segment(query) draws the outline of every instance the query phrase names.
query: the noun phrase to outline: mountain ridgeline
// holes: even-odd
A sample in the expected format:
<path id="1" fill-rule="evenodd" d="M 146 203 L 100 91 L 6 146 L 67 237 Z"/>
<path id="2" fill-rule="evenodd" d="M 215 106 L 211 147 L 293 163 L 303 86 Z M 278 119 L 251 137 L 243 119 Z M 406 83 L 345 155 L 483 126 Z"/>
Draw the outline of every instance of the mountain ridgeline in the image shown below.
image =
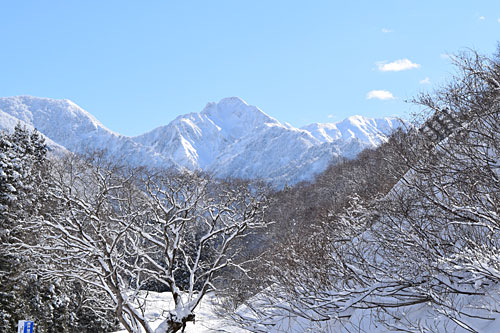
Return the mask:
<path id="1" fill-rule="evenodd" d="M 344 158 L 353 158 L 365 148 L 373 148 L 384 142 L 392 131 L 401 125 L 401 121 L 394 118 L 375 119 L 353 116 L 337 123 L 314 123 L 299 129 L 287 124 L 283 124 L 257 108 L 236 97 L 225 98 L 217 103 L 208 103 L 202 111 L 179 116 L 167 125 L 135 137 L 128 137 L 109 130 L 93 116 L 71 101 L 26 96 L 0 98 L 0 129 L 12 130 L 17 123 L 38 129 L 46 138 L 50 148 L 57 151 L 83 152 L 89 150 L 106 150 L 114 157 L 132 165 L 208 171 L 219 177 L 228 177 L 265 180 L 278 187 L 289 184 L 312 180 L 315 175 L 325 170 L 328 165 Z"/>

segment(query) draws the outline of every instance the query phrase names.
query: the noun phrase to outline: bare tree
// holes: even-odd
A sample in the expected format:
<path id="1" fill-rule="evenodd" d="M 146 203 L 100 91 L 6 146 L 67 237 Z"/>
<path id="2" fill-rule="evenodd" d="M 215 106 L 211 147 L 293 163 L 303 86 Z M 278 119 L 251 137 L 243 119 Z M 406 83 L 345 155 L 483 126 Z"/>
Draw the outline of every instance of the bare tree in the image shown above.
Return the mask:
<path id="1" fill-rule="evenodd" d="M 145 180 L 147 194 L 150 199 L 149 204 L 151 228 L 137 231 L 148 245 L 160 249 L 163 257 L 160 262 L 153 257 L 144 253 L 143 257 L 146 262 L 154 267 L 154 271 L 149 271 L 147 275 L 168 286 L 176 307 L 170 311 L 164 325 L 172 332 L 185 327 L 187 321 L 194 321 L 194 311 L 206 293 L 217 289 L 216 281 L 222 271 L 229 267 L 245 271 L 244 263 L 236 261 L 239 250 L 231 247 L 235 241 L 249 234 L 253 230 L 265 227 L 266 223 L 263 215 L 268 201 L 262 188 L 250 187 L 245 182 L 231 181 L 215 181 L 202 174 L 162 175 L 148 176 Z M 181 270 L 185 275 L 178 274 Z"/>
<path id="2" fill-rule="evenodd" d="M 233 261 L 238 252 L 230 246 L 237 239 L 264 225 L 265 194 L 257 188 L 250 188 L 248 184 L 213 180 L 202 174 L 177 174 L 165 172 L 149 173 L 145 171 L 125 168 L 108 161 L 103 155 L 97 154 L 86 160 L 73 156 L 54 162 L 50 195 L 55 203 L 53 212 L 44 219 L 31 220 L 31 229 L 41 235 L 37 243 L 18 242 L 18 248 L 28 252 L 39 261 L 37 272 L 46 279 L 74 280 L 93 290 L 94 296 L 91 308 L 94 312 L 112 311 L 128 332 L 154 332 L 144 314 L 146 310 L 145 291 L 153 284 L 165 285 L 173 297 L 174 308 L 165 310 L 164 322 L 155 332 L 175 332 L 184 329 L 187 322 L 194 321 L 196 308 L 206 293 L 215 290 L 215 279 L 224 268 L 231 266 L 244 267 Z"/>

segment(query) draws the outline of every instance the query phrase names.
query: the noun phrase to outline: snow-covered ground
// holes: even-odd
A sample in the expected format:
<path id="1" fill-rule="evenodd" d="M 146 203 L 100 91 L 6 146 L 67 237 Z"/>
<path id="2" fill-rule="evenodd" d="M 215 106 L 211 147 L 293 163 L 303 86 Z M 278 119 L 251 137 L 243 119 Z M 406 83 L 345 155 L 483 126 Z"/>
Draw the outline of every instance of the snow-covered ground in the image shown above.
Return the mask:
<path id="1" fill-rule="evenodd" d="M 324 321 L 312 322 L 302 318 L 288 314 L 276 319 L 273 327 L 267 326 L 268 333 L 286 333 L 319 332 L 325 333 L 354 332 L 384 333 L 395 332 L 397 330 L 390 330 L 385 326 L 374 321 L 374 314 L 369 310 L 354 310 L 349 318 L 341 321 Z M 500 297 L 497 288 L 492 288 L 492 293 L 483 297 L 468 298 L 464 306 L 468 308 L 468 313 L 473 316 L 488 317 L 488 320 L 473 318 L 461 318 L 472 328 L 481 333 L 500 333 L 500 312 L 483 311 L 482 306 L 488 301 L 490 308 L 493 303 L 499 304 Z M 218 317 L 212 304 L 214 296 L 209 293 L 196 312 L 196 323 L 188 323 L 185 332 L 192 333 L 226 332 L 239 333 L 247 333 L 251 332 L 232 325 L 227 321 Z M 467 329 L 450 325 L 444 314 L 438 315 L 425 304 L 420 304 L 407 307 L 398 313 L 400 320 L 409 319 L 414 322 L 432 329 L 433 332 L 453 332 L 460 333 L 471 332 Z M 172 299 L 169 292 L 162 293 L 149 292 L 147 298 L 147 306 L 146 317 L 151 323 L 152 328 L 156 329 L 163 320 L 168 309 L 172 309 Z M 114 333 L 127 333 L 123 329 Z M 248 314 L 243 307 L 242 311 Z"/>
<path id="2" fill-rule="evenodd" d="M 221 332 L 244 333 L 250 332 L 230 325 L 230 323 L 221 318 L 218 317 L 215 313 L 214 305 L 211 305 L 215 297 L 211 294 L 207 294 L 195 311 L 195 323 L 189 322 L 186 327 L 185 333 L 198 333 Z M 169 292 L 160 293 L 154 292 L 148 292 L 147 299 L 146 319 L 151 323 L 151 327 L 155 329 L 164 321 L 169 309 L 174 309 L 173 300 Z M 126 330 L 114 332 L 117 333 L 126 333 Z"/>

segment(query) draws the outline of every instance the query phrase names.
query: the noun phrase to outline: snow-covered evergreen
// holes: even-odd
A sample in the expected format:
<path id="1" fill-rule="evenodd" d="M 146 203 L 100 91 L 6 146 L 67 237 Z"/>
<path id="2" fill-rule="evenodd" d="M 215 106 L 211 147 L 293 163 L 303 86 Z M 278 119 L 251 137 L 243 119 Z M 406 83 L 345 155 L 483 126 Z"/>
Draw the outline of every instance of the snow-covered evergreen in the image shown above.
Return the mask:
<path id="1" fill-rule="evenodd" d="M 34 253 L 21 251 L 20 244 L 37 244 L 41 237 L 40 228 L 32 228 L 33 222 L 43 220 L 42 216 L 50 214 L 55 206 L 48 196 L 51 186 L 48 180 L 48 163 L 46 159 L 47 149 L 42 136 L 36 130 L 32 131 L 18 123 L 12 132 L 0 132 L 0 299 L 0 332 L 13 332 L 17 330 L 18 320 L 30 319 L 36 321 L 38 332 L 66 332 L 72 330 L 83 332 L 90 332 L 113 327 L 104 320 L 95 316 L 94 312 L 82 307 L 82 303 L 87 301 L 87 291 L 77 284 L 69 284 L 62 280 L 46 281 L 38 273 L 39 267 L 35 264 Z"/>

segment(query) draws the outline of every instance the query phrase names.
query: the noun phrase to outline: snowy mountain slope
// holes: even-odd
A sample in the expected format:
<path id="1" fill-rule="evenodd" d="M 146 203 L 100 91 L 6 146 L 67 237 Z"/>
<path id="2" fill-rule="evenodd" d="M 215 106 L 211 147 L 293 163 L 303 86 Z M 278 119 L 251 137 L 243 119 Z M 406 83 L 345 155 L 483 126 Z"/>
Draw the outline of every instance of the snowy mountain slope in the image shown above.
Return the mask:
<path id="1" fill-rule="evenodd" d="M 304 180 L 310 180 L 312 175 L 324 170 L 333 159 L 338 159 L 341 153 L 337 147 L 329 144 L 321 144 L 307 132 L 281 125 L 269 124 L 269 125 L 255 130 L 255 135 L 247 135 L 234 143 L 221 153 L 214 163 L 208 169 L 219 176 L 227 176 L 242 178 L 260 178 L 271 180 L 273 184 L 295 183 Z"/>
<path id="2" fill-rule="evenodd" d="M 261 178 L 279 186 L 287 183 L 291 184 L 304 180 L 311 180 L 314 175 L 324 170 L 329 163 L 342 157 L 352 158 L 365 148 L 374 147 L 384 141 L 391 130 L 399 126 L 400 122 L 392 118 L 372 119 L 357 116 L 351 117 L 338 124 L 313 124 L 300 129 L 282 123 L 236 97 L 222 99 L 219 103 L 209 103 L 201 112 L 180 116 L 166 126 L 160 127 L 146 134 L 133 138 L 137 142 L 143 145 L 152 147 L 157 153 L 173 156 L 176 161 L 189 168 L 201 168 L 222 177 Z"/>
<path id="3" fill-rule="evenodd" d="M 308 131 L 321 142 L 333 142 L 337 140 L 348 141 L 355 138 L 359 139 L 362 142 L 367 143 L 371 146 L 375 146 L 385 141 L 388 134 L 390 134 L 393 129 L 401 126 L 400 121 L 393 118 L 383 118 L 379 119 L 367 118 L 360 116 L 352 116 L 338 123 L 314 123 L 301 128 Z"/>
<path id="4" fill-rule="evenodd" d="M 10 132 L 15 128 L 18 123 L 23 127 L 25 127 L 31 131 L 35 130 L 32 125 L 25 122 L 6 113 L 0 110 L 0 131 L 5 131 Z M 49 150 L 56 153 L 62 153 L 67 151 L 64 147 L 56 143 L 52 140 L 46 136 L 42 134 Z"/>
<path id="5" fill-rule="evenodd" d="M 338 157 L 339 152 L 325 146 L 322 153 L 310 154 L 318 150 L 310 148 L 321 146 L 321 142 L 313 137 L 309 132 L 284 125 L 255 107 L 247 104 L 240 98 L 225 98 L 218 103 L 210 103 L 199 113 L 193 113 L 179 117 L 166 126 L 161 127 L 133 139 L 138 143 L 151 146 L 158 154 L 168 154 L 174 156 L 181 164 L 193 169 L 199 168 L 212 172 L 219 177 L 260 178 L 271 180 L 276 184 L 309 180 L 312 174 L 324 170 L 332 158 Z M 298 168 L 303 165 L 307 167 L 299 173 Z M 306 177 L 297 177 L 299 174 Z M 291 174 L 294 178 L 290 179 Z"/>
<path id="6" fill-rule="evenodd" d="M 180 116 L 167 125 L 157 128 L 152 131 L 133 138 L 134 141 L 143 145 L 152 147 L 157 153 L 172 156 L 178 163 L 191 169 L 201 168 L 206 169 L 215 163 L 219 155 L 228 147 L 244 137 L 251 136 L 267 124 L 280 124 L 277 120 L 270 117 L 254 106 L 250 106 L 240 99 L 234 97 L 224 99 L 217 103 L 210 103 L 199 113 L 192 113 Z"/>
<path id="7" fill-rule="evenodd" d="M 384 141 L 389 132 L 401 124 L 393 118 L 371 119 L 356 115 L 336 124 L 312 124 L 300 129 L 281 123 L 257 108 L 236 97 L 225 98 L 217 103 L 210 103 L 199 113 L 192 113 L 180 116 L 168 124 L 136 137 L 131 138 L 112 132 L 90 114 L 69 100 L 58 100 L 25 96 L 0 98 L 1 127 L 12 128 L 18 120 L 36 128 L 56 143 L 72 151 L 81 152 L 87 150 L 106 149 L 114 156 L 134 165 L 145 165 L 153 167 L 164 167 L 185 168 L 192 170 L 202 169 L 221 177 L 260 178 L 279 186 L 312 179 L 314 175 L 324 170 L 330 163 L 343 157 L 352 158 L 365 148 L 374 147 Z"/>
<path id="8" fill-rule="evenodd" d="M 5 116 L 0 119 L 2 128 L 10 129 L 19 121 L 31 128 L 36 128 L 48 138 L 57 144 L 73 152 L 83 152 L 87 150 L 107 150 L 117 158 L 125 158 L 129 162 L 137 166 L 143 161 L 147 161 L 149 165 L 160 166 L 172 163 L 165 157 L 155 154 L 150 148 L 141 146 L 129 138 L 110 131 L 93 116 L 69 100 L 59 100 L 26 96 L 17 96 L 19 97 L 0 98 L 0 112 Z"/>

